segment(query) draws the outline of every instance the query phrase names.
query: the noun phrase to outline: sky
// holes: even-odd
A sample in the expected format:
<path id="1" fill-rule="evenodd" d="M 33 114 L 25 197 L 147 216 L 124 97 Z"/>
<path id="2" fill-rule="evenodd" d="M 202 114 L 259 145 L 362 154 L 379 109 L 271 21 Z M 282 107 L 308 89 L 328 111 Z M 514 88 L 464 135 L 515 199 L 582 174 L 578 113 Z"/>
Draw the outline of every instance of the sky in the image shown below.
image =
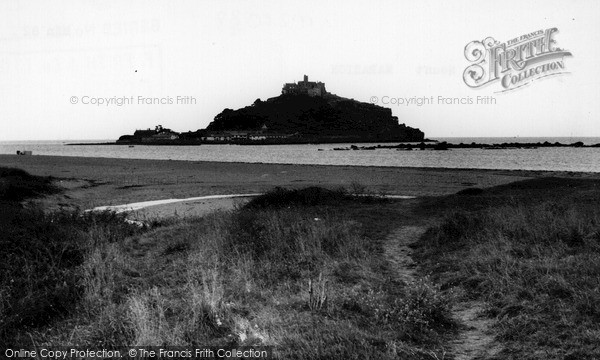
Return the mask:
<path id="1" fill-rule="evenodd" d="M 328 91 L 338 95 L 391 108 L 399 122 L 422 129 L 427 137 L 600 136 L 600 50 L 600 1 L 550 1 L 318 1 L 173 1 L 5 0 L 0 3 L 0 115 L 0 140 L 36 140 L 111 139 L 159 124 L 179 132 L 204 128 L 225 108 L 239 109 L 259 99 L 279 96 L 283 83 L 301 80 L 306 73 L 310 80 L 324 82 Z M 542 78 L 506 93 L 499 82 L 473 89 L 465 84 L 463 73 L 471 63 L 465 58 L 465 45 L 491 37 L 501 43 L 540 30 L 556 28 L 555 45 L 573 54 L 563 58 L 564 74 Z M 405 99 L 430 98 L 431 102 L 418 105 Z M 489 104 L 476 104 L 477 97 L 494 98 Z"/>

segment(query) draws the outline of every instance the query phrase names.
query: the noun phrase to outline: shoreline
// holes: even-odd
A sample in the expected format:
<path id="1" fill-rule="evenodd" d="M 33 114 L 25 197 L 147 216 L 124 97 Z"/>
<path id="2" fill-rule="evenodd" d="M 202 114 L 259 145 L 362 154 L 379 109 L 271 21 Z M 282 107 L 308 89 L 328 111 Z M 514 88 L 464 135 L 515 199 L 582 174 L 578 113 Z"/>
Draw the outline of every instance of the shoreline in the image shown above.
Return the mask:
<path id="1" fill-rule="evenodd" d="M 237 141 L 212 141 L 208 142 L 192 141 L 166 141 L 144 142 L 111 142 L 89 143 L 67 143 L 63 146 L 126 146 L 130 147 L 137 146 L 188 146 L 221 145 L 258 146 L 291 145 L 326 145 L 351 144 L 351 147 L 341 148 L 334 148 L 331 150 L 365 150 L 388 149 L 411 150 L 439 150 L 462 149 L 485 149 L 489 150 L 504 149 L 526 149 L 549 148 L 600 148 L 600 143 L 586 144 L 580 141 L 571 143 L 563 143 L 559 142 L 551 143 L 547 141 L 541 142 L 515 142 L 489 143 L 478 143 L 474 142 L 470 143 L 459 143 L 427 139 L 419 141 L 348 141 L 326 142 L 285 142 Z M 369 146 L 359 146 L 355 144 L 377 144 Z"/>
<path id="2" fill-rule="evenodd" d="M 203 142 L 199 141 L 166 141 L 144 142 L 116 142 L 82 143 L 65 143 L 64 146 L 107 145 L 132 146 L 191 146 L 214 145 L 229 145 L 252 146 L 292 145 L 330 145 L 354 143 L 363 144 L 389 144 L 432 143 L 437 143 L 438 140 L 427 139 L 411 141 L 378 141 L 362 140 L 344 141 L 347 139 L 343 139 L 339 141 L 329 142 L 294 141 L 286 142 L 274 142 L 252 141 L 243 142 L 243 141 L 236 142 L 218 141 Z"/>

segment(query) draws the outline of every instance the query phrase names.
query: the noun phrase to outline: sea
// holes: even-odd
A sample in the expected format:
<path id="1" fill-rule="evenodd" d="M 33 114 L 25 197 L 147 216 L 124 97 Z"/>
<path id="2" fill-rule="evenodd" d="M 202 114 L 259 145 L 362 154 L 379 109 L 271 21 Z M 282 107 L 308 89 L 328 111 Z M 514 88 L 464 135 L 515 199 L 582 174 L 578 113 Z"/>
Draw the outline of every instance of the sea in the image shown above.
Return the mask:
<path id="1" fill-rule="evenodd" d="M 501 149 L 453 149 L 446 151 L 423 150 L 401 151 L 392 149 L 335 151 L 334 148 L 347 148 L 352 145 L 363 146 L 372 146 L 377 144 L 364 144 L 358 143 L 336 144 L 278 145 L 210 145 L 188 146 L 116 145 L 67 145 L 73 143 L 94 143 L 111 142 L 115 140 L 65 140 L 61 141 L 0 141 L 0 154 L 14 154 L 18 151 L 30 150 L 35 155 L 145 159 L 231 162 L 369 166 L 402 167 L 462 168 L 485 169 L 566 171 L 579 172 L 600 172 L 600 148 L 571 148 Z M 492 137 L 471 137 L 467 138 L 447 137 L 434 140 L 469 144 L 473 142 L 491 144 L 518 142 L 520 143 L 557 142 L 568 144 L 580 141 L 587 145 L 600 144 L 600 137 L 512 137 L 508 138 Z M 388 142 L 381 145 L 393 145 Z"/>

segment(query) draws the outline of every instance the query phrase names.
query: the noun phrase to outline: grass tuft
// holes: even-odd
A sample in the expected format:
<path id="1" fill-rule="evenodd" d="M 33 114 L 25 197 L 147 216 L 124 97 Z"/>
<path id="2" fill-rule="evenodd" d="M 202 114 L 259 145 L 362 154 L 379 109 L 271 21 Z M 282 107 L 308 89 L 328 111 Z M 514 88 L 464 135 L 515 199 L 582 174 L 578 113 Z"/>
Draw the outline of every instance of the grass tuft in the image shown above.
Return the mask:
<path id="1" fill-rule="evenodd" d="M 343 201 L 349 200 L 351 197 L 346 190 L 342 188 L 335 190 L 331 190 L 319 187 L 311 187 L 300 189 L 287 189 L 278 187 L 260 196 L 254 198 L 247 203 L 243 208 L 250 209 L 271 209 L 292 206 L 303 206 L 328 205 L 336 204 Z"/>

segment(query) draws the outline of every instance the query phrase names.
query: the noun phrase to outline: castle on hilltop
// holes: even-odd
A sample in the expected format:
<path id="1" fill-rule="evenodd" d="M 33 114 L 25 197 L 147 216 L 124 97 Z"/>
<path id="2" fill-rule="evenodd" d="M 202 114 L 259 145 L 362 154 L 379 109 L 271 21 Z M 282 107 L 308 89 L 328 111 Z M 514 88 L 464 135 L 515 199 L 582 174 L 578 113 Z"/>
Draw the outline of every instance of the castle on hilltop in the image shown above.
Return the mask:
<path id="1" fill-rule="evenodd" d="M 317 96 L 321 97 L 327 93 L 325 89 L 325 84 L 321 82 L 308 82 L 308 76 L 304 74 L 304 80 L 297 83 L 285 83 L 282 89 L 282 94 L 291 94 L 298 95 L 302 94 L 312 96 Z"/>

